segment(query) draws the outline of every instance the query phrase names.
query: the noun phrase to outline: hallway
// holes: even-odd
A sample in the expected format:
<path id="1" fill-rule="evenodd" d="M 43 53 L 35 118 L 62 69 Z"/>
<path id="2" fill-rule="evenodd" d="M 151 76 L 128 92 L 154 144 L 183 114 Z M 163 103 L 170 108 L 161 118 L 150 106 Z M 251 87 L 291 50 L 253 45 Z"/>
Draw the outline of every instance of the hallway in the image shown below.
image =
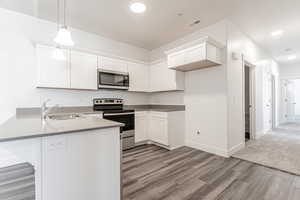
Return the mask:
<path id="1" fill-rule="evenodd" d="M 233 157 L 257 163 L 263 165 L 281 170 L 300 175 L 300 124 L 296 123 L 290 123 L 288 124 L 284 124 L 275 129 L 257 140 L 249 141 L 246 147 L 240 151 L 234 154 Z"/>
<path id="2" fill-rule="evenodd" d="M 300 134 L 300 122 L 289 122 L 279 125 L 278 129 L 280 129 L 290 131 L 299 131 L 299 136 Z"/>

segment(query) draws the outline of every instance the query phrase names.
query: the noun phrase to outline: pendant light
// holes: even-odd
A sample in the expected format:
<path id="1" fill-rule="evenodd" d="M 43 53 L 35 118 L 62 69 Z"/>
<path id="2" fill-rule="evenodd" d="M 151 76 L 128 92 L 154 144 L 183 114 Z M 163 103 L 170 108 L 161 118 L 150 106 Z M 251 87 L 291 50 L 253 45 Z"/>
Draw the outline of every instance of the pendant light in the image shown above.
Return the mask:
<path id="1" fill-rule="evenodd" d="M 71 34 L 67 27 L 66 22 L 66 0 L 62 0 L 63 2 L 63 23 L 61 27 L 59 23 L 60 21 L 60 15 L 59 17 L 60 9 L 60 0 L 57 0 L 57 16 L 58 32 L 55 38 L 54 37 L 54 42 L 58 44 L 59 45 L 66 46 L 70 47 L 74 45 L 74 43 L 72 39 Z"/>

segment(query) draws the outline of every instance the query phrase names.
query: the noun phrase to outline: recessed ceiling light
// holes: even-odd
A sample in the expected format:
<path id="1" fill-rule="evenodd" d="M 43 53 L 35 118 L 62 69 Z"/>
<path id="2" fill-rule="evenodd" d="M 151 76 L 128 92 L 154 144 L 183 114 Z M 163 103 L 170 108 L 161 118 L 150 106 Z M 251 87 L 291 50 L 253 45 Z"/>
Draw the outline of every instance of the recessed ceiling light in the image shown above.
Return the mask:
<path id="1" fill-rule="evenodd" d="M 145 4 L 141 2 L 134 2 L 130 4 L 130 8 L 132 12 L 137 13 L 143 13 L 145 12 L 147 8 Z"/>
<path id="2" fill-rule="evenodd" d="M 290 57 L 289 55 L 287 59 L 290 60 L 294 60 L 298 57 L 295 55 L 290 55 Z"/>
<path id="3" fill-rule="evenodd" d="M 278 38 L 278 37 L 282 36 L 283 32 L 283 30 L 275 30 L 277 31 L 273 31 L 271 34 L 271 36 Z"/>

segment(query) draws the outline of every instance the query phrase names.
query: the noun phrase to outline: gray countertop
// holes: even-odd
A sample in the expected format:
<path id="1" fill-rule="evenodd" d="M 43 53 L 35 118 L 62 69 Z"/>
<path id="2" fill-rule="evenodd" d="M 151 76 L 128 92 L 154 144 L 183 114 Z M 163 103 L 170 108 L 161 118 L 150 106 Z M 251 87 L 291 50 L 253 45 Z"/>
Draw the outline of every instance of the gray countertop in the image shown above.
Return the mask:
<path id="1" fill-rule="evenodd" d="M 74 132 L 91 130 L 96 129 L 102 129 L 106 128 L 119 127 L 123 126 L 124 124 L 115 122 L 108 120 L 102 119 L 99 117 L 91 116 L 81 117 L 76 119 L 64 120 L 47 120 L 44 124 L 40 117 L 40 108 L 22 108 L 16 110 L 16 115 L 8 120 L 4 123 L 0 125 L 0 142 L 13 140 L 30 138 L 39 137 L 62 134 L 70 133 Z M 126 109 L 132 109 L 136 111 L 149 111 L 166 112 L 185 111 L 185 105 L 127 105 L 123 107 Z M 65 107 L 52 110 L 52 114 L 82 113 L 89 114 L 102 114 L 102 111 L 93 111 L 93 107 Z"/>
<path id="2" fill-rule="evenodd" d="M 155 105 L 151 104 L 153 105 L 126 105 L 125 108 L 128 109 L 132 109 L 136 111 L 149 111 L 166 112 L 170 112 L 185 111 L 185 106 L 183 105 Z"/>
<path id="3" fill-rule="evenodd" d="M 40 137 L 70 133 L 81 131 L 85 131 L 89 130 L 110 128 L 115 127 L 120 127 L 125 124 L 115 122 L 108 120 L 102 119 L 98 117 L 91 117 L 93 116 L 85 117 L 81 117 L 76 119 L 62 120 L 46 120 L 44 124 L 39 116 L 30 116 L 24 117 L 26 116 L 19 117 L 15 116 L 10 119 L 3 124 L 0 125 L 0 142 L 21 139 Z"/>

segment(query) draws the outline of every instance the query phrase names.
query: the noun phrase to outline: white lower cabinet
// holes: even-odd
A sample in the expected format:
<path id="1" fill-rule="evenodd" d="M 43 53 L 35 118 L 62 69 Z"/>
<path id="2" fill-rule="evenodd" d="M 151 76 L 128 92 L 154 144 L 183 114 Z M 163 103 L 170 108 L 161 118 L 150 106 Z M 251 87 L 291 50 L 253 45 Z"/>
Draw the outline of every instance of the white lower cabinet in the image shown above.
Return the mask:
<path id="1" fill-rule="evenodd" d="M 156 142 L 163 145 L 169 146 L 168 133 L 168 118 L 167 113 L 150 112 L 149 117 L 149 125 L 150 123 L 149 130 L 149 139 L 154 142 Z"/>
<path id="2" fill-rule="evenodd" d="M 185 118 L 185 114 L 184 111 L 168 112 L 144 111 L 142 112 L 136 112 L 135 129 L 135 135 L 136 139 L 135 140 L 137 144 L 140 142 L 146 141 L 153 142 L 169 149 L 174 149 L 180 147 L 184 145 Z"/>
<path id="3" fill-rule="evenodd" d="M 114 200 L 120 199 L 120 141 L 118 131 L 119 129 L 114 128 L 112 129 L 107 129 L 81 132 L 77 133 L 46 137 L 42 139 L 42 182 L 43 200 L 81 200 L 85 199 Z"/>
<path id="4" fill-rule="evenodd" d="M 136 112 L 135 115 L 135 143 L 139 143 L 144 142 L 148 140 L 148 112 Z"/>

